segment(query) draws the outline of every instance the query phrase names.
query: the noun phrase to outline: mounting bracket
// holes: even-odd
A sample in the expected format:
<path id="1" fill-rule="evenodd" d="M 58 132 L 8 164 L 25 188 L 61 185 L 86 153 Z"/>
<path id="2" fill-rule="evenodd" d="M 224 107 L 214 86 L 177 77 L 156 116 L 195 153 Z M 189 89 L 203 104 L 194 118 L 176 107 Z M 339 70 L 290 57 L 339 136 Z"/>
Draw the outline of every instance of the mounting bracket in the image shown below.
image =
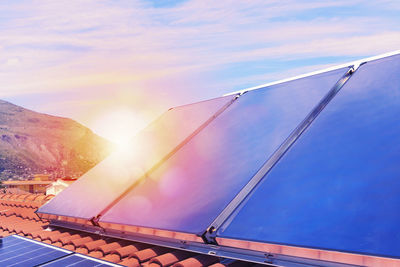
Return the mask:
<path id="1" fill-rule="evenodd" d="M 218 244 L 216 240 L 216 228 L 214 226 L 210 226 L 204 233 L 203 232 L 200 236 L 205 244 L 215 245 L 219 245 Z"/>

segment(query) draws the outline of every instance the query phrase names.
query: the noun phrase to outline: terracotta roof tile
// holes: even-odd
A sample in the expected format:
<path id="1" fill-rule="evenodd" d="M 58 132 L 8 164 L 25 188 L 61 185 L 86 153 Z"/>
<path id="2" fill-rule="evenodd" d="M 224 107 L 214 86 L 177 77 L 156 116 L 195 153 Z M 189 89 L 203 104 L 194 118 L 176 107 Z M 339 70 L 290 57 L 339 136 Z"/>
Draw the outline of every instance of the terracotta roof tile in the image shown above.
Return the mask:
<path id="1" fill-rule="evenodd" d="M 190 257 L 194 254 L 186 251 L 182 251 L 176 250 L 153 258 L 152 258 L 149 263 L 152 264 L 156 264 L 160 266 L 168 266 Z"/>
<path id="2" fill-rule="evenodd" d="M 53 246 L 62 247 L 63 245 L 61 242 L 57 241 L 58 242 L 53 242 L 52 244 Z"/>
<path id="3" fill-rule="evenodd" d="M 62 233 L 62 232 L 58 230 L 52 231 L 45 231 L 45 230 L 38 233 L 36 237 L 40 238 L 41 240 L 45 240 L 52 236 L 58 235 Z M 33 237 L 35 237 L 34 235 Z"/>
<path id="4" fill-rule="evenodd" d="M 47 196 L 43 199 L 46 201 L 48 201 L 52 199 L 52 197 L 53 199 L 55 195 L 45 195 Z"/>
<path id="5" fill-rule="evenodd" d="M 68 232 L 63 232 L 65 233 L 62 233 L 54 235 L 49 236 L 47 239 L 53 242 L 60 242 L 60 239 L 63 237 L 70 236 L 72 235 Z"/>
<path id="6" fill-rule="evenodd" d="M 26 194 L 22 195 L 14 194 L 0 194 L 0 237 L 16 234 L 59 247 L 105 260 L 127 266 L 141 266 L 156 267 L 165 266 L 186 267 L 200 267 L 212 265 L 215 267 L 235 267 L 244 263 L 238 261 L 228 264 L 213 264 L 220 260 L 216 257 L 207 255 L 203 255 L 142 243 L 111 238 L 107 238 L 94 234 L 61 228 L 56 228 L 51 230 L 47 229 L 49 222 L 40 218 L 34 213 L 35 209 L 51 198 L 43 195 Z"/>
<path id="7" fill-rule="evenodd" d="M 86 256 L 89 252 L 88 249 L 83 247 L 78 247 L 80 248 L 76 248 L 75 250 L 77 253 L 86 254 Z"/>
<path id="8" fill-rule="evenodd" d="M 70 244 L 74 246 L 76 248 L 77 248 L 86 243 L 94 241 L 96 238 L 93 236 L 86 236 L 81 238 L 75 239 L 74 239 L 68 242 L 68 244 Z"/>
<path id="9" fill-rule="evenodd" d="M 197 256 L 188 258 L 175 264 L 174 263 L 174 267 L 198 267 L 207 266 L 218 262 L 218 258 L 216 257 L 205 255 L 199 255 Z"/>
<path id="10" fill-rule="evenodd" d="M 61 237 L 58 241 L 64 245 L 68 244 L 68 242 L 69 242 L 76 239 L 82 238 L 85 235 L 81 234 L 71 234 L 73 235 Z"/>
<path id="11" fill-rule="evenodd" d="M 99 258 L 105 257 L 104 256 L 104 254 L 100 251 L 93 251 L 88 254 L 88 255 L 92 257 Z"/>
<path id="12" fill-rule="evenodd" d="M 119 264 L 130 267 L 139 267 L 140 265 L 140 261 L 139 263 L 138 259 L 134 258 L 128 258 L 126 259 L 119 263 Z"/>
<path id="13" fill-rule="evenodd" d="M 140 243 L 134 243 L 136 244 L 131 244 L 127 246 L 117 249 L 111 253 L 119 254 L 118 255 L 122 258 L 126 258 L 124 257 L 132 256 L 135 252 L 151 247 L 151 245 Z"/>
<path id="14" fill-rule="evenodd" d="M 100 246 L 97 250 L 101 251 L 105 256 L 108 252 L 109 253 L 114 250 L 122 247 L 122 246 L 120 242 L 114 242 Z"/>
<path id="15" fill-rule="evenodd" d="M 32 194 L 30 194 L 25 198 L 25 202 L 27 202 L 35 199 L 36 195 Z"/>
<path id="16" fill-rule="evenodd" d="M 61 247 L 65 249 L 67 250 L 74 251 L 75 250 L 75 246 L 70 244 L 69 245 L 65 245 Z"/>
<path id="17" fill-rule="evenodd" d="M 250 262 L 237 261 L 233 261 L 231 262 L 223 264 L 221 263 L 216 263 L 212 265 L 208 266 L 211 267 L 248 267 L 252 266 L 253 267 L 255 266 L 255 264 Z M 263 266 L 265 265 L 260 265 L 260 267 Z"/>
<path id="18" fill-rule="evenodd" d="M 103 260 L 115 263 L 117 263 L 121 261 L 121 259 L 120 255 L 116 254 L 110 254 L 106 255 L 107 256 L 100 258 Z"/>
<path id="19" fill-rule="evenodd" d="M 40 195 L 35 198 L 35 202 L 42 202 L 46 197 L 46 195 Z"/>
<path id="20" fill-rule="evenodd" d="M 107 243 L 106 242 L 106 241 L 102 239 L 99 239 L 94 241 L 88 242 L 83 244 L 82 247 L 87 249 L 89 251 L 95 250 L 96 248 L 101 246 Z"/>
<path id="21" fill-rule="evenodd" d="M 165 253 L 169 252 L 171 249 L 166 248 L 162 247 L 154 247 L 146 249 L 133 253 L 131 257 L 138 259 L 139 262 L 142 263 L 149 260 L 154 257 L 156 257 Z"/>

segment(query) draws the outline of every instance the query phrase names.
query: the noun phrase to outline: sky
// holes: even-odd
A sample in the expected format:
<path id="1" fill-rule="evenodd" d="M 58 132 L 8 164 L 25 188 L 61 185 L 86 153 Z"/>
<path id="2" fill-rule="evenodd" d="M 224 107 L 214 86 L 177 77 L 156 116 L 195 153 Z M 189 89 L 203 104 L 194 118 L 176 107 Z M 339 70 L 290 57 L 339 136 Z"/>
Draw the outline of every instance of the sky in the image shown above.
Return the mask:
<path id="1" fill-rule="evenodd" d="M 170 0 L 166 1 L 124 0 L 109 1 L 105 0 L 0 0 L 0 98 L 39 112 L 71 118 L 87 126 L 97 133 L 116 142 L 124 141 L 170 107 L 217 97 L 230 92 L 363 58 L 400 49 L 400 0 L 366 1 L 318 1 L 280 0 L 263 1 L 213 0 Z"/>

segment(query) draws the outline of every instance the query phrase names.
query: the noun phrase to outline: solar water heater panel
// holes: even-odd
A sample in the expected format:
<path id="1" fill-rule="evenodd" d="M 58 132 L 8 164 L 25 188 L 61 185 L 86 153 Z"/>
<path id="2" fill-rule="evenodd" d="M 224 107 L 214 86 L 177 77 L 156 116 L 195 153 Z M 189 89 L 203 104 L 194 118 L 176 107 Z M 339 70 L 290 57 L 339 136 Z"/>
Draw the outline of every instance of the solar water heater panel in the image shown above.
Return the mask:
<path id="1" fill-rule="evenodd" d="M 170 109 L 139 133 L 127 144 L 119 149 L 80 178 L 46 204 L 39 208 L 38 213 L 49 214 L 79 218 L 88 220 L 96 216 L 134 183 L 166 158 L 210 120 L 234 100 L 236 96 L 226 96 Z"/>
<path id="2" fill-rule="evenodd" d="M 163 164 L 155 170 L 140 184 L 134 188 L 100 218 L 100 222 L 104 227 L 108 223 L 137 226 L 195 234 L 201 234 L 250 180 L 268 159 L 330 90 L 347 71 L 348 67 L 307 77 L 248 92 L 241 96 L 237 100 Z"/>
<path id="3" fill-rule="evenodd" d="M 398 229 L 400 222 L 400 167 L 400 55 L 369 62 L 361 66 L 310 126 L 284 156 L 264 178 L 260 184 L 218 231 L 218 238 L 232 239 L 348 252 L 400 258 L 400 233 Z"/>

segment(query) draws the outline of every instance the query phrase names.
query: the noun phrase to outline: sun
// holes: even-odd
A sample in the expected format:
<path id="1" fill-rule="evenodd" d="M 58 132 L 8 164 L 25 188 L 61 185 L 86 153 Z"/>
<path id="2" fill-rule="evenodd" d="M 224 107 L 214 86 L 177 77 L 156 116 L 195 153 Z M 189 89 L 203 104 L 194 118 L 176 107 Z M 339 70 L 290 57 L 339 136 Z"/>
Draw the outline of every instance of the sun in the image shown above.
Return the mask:
<path id="1" fill-rule="evenodd" d="M 94 121 L 92 125 L 92 128 L 94 132 L 120 146 L 126 145 L 137 133 L 139 131 L 145 127 L 146 123 L 143 117 L 142 117 L 136 112 L 132 109 L 127 107 L 122 108 L 121 107 L 117 108 L 112 108 L 107 110 L 98 116 Z"/>

